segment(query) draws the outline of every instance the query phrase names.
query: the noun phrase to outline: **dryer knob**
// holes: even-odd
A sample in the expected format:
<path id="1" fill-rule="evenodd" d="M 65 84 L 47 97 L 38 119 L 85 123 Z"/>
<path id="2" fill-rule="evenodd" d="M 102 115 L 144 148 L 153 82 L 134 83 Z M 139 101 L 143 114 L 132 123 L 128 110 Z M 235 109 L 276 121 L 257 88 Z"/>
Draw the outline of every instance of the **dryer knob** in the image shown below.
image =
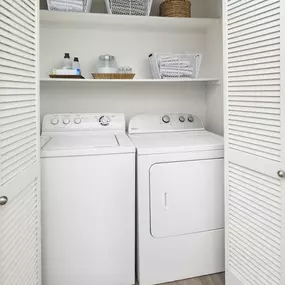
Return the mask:
<path id="1" fill-rule="evenodd" d="M 165 123 L 169 123 L 170 121 L 170 117 L 168 115 L 164 115 L 162 118 L 162 121 Z"/>
<path id="2" fill-rule="evenodd" d="M 111 120 L 110 121 L 110 117 L 106 116 L 101 116 L 99 120 L 100 124 L 103 126 L 108 126 L 109 125 Z"/>
<path id="3" fill-rule="evenodd" d="M 66 119 L 63 119 L 63 124 L 65 124 L 66 125 L 70 123 L 70 120 L 68 118 L 64 118 Z"/>
<path id="4" fill-rule="evenodd" d="M 54 125 L 58 124 L 59 121 L 58 118 L 54 118 L 51 120 L 51 124 Z"/>
<path id="5" fill-rule="evenodd" d="M 191 114 L 188 118 L 188 121 L 192 123 L 193 121 L 194 123 L 194 118 Z"/>
<path id="6" fill-rule="evenodd" d="M 185 117 L 184 116 L 180 116 L 179 119 L 180 122 L 185 122 Z"/>

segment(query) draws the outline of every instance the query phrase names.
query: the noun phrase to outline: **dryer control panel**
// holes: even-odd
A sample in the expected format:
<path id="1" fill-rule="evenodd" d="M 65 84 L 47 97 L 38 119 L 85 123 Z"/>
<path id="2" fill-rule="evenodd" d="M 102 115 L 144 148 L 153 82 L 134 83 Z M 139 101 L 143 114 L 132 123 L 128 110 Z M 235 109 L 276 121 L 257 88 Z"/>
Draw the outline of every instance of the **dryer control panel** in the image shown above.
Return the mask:
<path id="1" fill-rule="evenodd" d="M 187 113 L 167 113 L 163 114 L 143 114 L 135 116 L 130 120 L 128 128 L 128 134 L 143 133 L 164 132 L 185 131 L 191 131 L 191 130 L 195 131 L 204 130 L 203 122 L 200 118 L 195 115 Z"/>
<path id="2" fill-rule="evenodd" d="M 124 114 L 110 113 L 105 114 L 95 113 L 90 113 L 74 114 L 68 113 L 66 114 L 49 114 L 44 116 L 42 128 L 42 132 L 54 132 L 77 131 L 94 131 L 107 130 L 111 131 L 118 130 L 125 131 L 125 118 Z"/>

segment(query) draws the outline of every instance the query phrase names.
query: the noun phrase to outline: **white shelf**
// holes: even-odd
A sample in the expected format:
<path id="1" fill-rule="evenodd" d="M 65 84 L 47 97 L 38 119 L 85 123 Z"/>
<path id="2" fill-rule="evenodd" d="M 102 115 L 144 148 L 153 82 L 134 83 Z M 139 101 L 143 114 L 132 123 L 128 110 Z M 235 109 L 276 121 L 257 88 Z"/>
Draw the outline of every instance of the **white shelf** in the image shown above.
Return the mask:
<path id="1" fill-rule="evenodd" d="M 58 12 L 43 10 L 41 10 L 40 15 L 41 27 L 54 27 L 63 26 L 69 28 L 84 28 L 95 29 L 99 26 L 126 26 L 130 29 L 145 28 L 169 30 L 188 31 L 194 29 L 202 29 L 204 30 L 214 25 L 219 24 L 220 19 L 216 18 L 182 18 L 160 17 L 151 16 L 147 17 L 141 16 L 118 15 L 87 13 L 78 13 Z"/>
<path id="2" fill-rule="evenodd" d="M 187 79 L 167 79 L 169 80 L 161 79 L 129 79 L 125 80 L 107 79 L 66 79 L 42 78 L 41 81 L 43 83 L 76 83 L 81 84 L 94 83 L 92 84 L 101 83 L 129 83 L 133 84 L 138 83 L 163 83 L 167 84 L 176 83 L 207 83 L 219 84 L 219 79 L 217 78 L 209 78 Z"/>

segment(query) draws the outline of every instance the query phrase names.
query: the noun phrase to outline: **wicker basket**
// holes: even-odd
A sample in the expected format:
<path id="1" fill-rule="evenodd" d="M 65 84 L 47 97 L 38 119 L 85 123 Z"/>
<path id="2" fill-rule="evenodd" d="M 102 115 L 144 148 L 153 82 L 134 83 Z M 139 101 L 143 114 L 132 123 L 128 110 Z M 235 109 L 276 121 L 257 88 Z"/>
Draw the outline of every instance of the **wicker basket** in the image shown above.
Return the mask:
<path id="1" fill-rule="evenodd" d="M 105 0 L 106 7 L 109 14 L 133 15 L 144 16 L 149 16 L 152 4 L 152 0 Z"/>
<path id="2" fill-rule="evenodd" d="M 160 16 L 169 17 L 191 17 L 191 2 L 188 0 L 165 0 L 160 6 Z"/>
<path id="3" fill-rule="evenodd" d="M 88 13 L 91 11 L 92 1 L 94 0 L 47 0 L 48 9 L 51 11 L 73 12 L 83 12 Z"/>
<path id="4" fill-rule="evenodd" d="M 135 74 L 130 73 L 126 74 L 118 73 L 92 73 L 93 78 L 96 79 L 116 79 L 120 80 L 129 79 L 133 79 L 135 75 Z"/>

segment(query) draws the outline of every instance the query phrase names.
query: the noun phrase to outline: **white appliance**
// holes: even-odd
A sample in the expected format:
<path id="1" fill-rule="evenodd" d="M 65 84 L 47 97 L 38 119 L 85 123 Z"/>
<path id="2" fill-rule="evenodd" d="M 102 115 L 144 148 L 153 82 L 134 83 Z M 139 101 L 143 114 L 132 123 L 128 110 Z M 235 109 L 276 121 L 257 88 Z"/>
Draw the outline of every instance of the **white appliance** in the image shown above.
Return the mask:
<path id="1" fill-rule="evenodd" d="M 129 285 L 135 283 L 135 161 L 135 149 L 125 132 L 125 119 L 123 114 L 61 114 L 59 115 L 46 115 L 43 120 L 42 133 L 42 141 L 43 145 L 41 153 L 42 177 L 43 263 L 43 285 L 92 285 L 96 284 L 105 285 Z"/>
<path id="2" fill-rule="evenodd" d="M 224 270 L 224 215 L 223 155 L 223 138 L 204 130 L 202 121 L 196 116 L 189 114 L 145 115 L 137 115 L 130 120 L 128 132 L 130 137 L 137 149 L 137 247 L 137 272 L 140 285 L 149 285 L 220 272 Z"/>

